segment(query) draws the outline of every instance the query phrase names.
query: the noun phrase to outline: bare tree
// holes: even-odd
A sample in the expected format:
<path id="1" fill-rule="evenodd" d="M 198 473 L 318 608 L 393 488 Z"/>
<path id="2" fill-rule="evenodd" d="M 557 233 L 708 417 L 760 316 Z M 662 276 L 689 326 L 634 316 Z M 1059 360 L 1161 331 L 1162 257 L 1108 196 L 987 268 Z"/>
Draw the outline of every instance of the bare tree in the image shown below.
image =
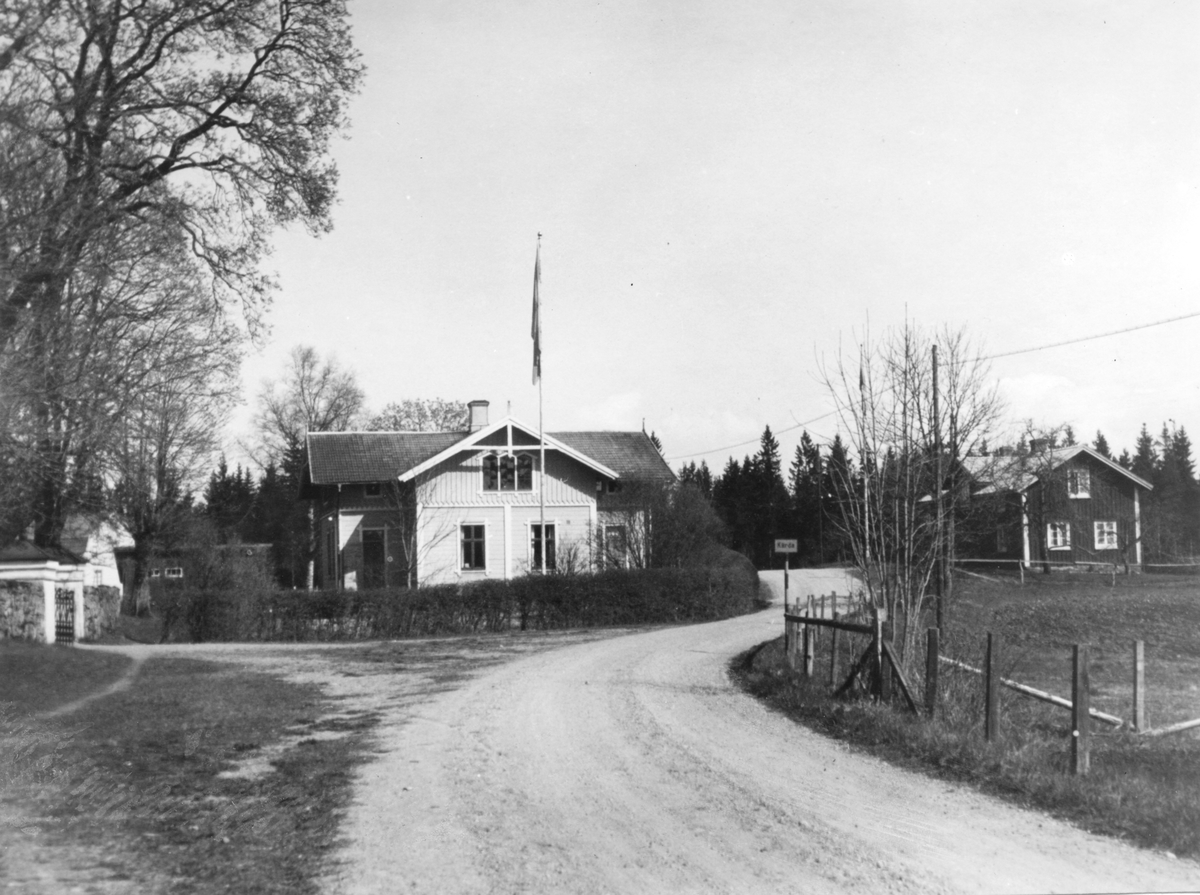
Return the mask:
<path id="1" fill-rule="evenodd" d="M 417 480 L 406 482 L 390 481 L 384 493 L 388 509 L 387 527 L 389 544 L 398 542 L 403 559 L 406 587 L 415 587 L 419 578 L 426 579 L 445 570 L 431 565 L 431 558 L 443 543 L 457 534 L 457 528 L 447 520 L 437 519 L 430 525 L 428 516 L 423 526 L 420 517 L 420 510 L 432 494 L 432 483 L 420 476 Z"/>
<path id="2" fill-rule="evenodd" d="M 364 397 L 353 372 L 342 368 L 334 358 L 322 360 L 314 348 L 307 346 L 297 346 L 292 350 L 283 378 L 265 382 L 258 398 L 258 406 L 254 422 L 258 446 L 256 459 L 264 467 L 273 461 L 296 481 L 300 480 L 304 459 L 304 442 L 308 432 L 343 431 L 353 428 L 359 417 Z M 316 546 L 315 517 L 310 503 L 307 515 L 307 556 L 306 587 L 312 589 Z"/>
<path id="3" fill-rule="evenodd" d="M 192 495 L 209 466 L 227 403 L 222 395 L 200 393 L 166 384 L 144 395 L 123 415 L 123 439 L 113 456 L 111 471 L 115 480 L 110 494 L 111 516 L 124 525 L 134 539 L 132 603 L 126 610 L 141 612 L 149 609 L 148 564 L 154 552 L 174 545 L 187 531 L 192 513 Z"/>
<path id="4" fill-rule="evenodd" d="M 823 378 L 837 408 L 844 432 L 859 464 L 841 471 L 840 528 L 850 544 L 855 565 L 862 573 L 867 598 L 874 607 L 887 610 L 904 660 L 913 661 L 920 618 L 948 541 L 952 552 L 953 533 L 944 522 L 960 513 L 963 488 L 957 462 L 988 436 L 1000 417 L 1001 405 L 995 387 L 988 383 L 988 366 L 962 330 L 925 331 L 908 324 L 873 345 L 867 338 L 859 345 L 857 357 L 847 361 L 839 355 L 833 368 L 823 369 Z M 946 377 L 938 384 L 938 412 L 935 418 L 932 355 L 936 344 Z M 943 513 L 936 512 L 939 491 L 948 505 Z"/>
<path id="5" fill-rule="evenodd" d="M 372 431 L 444 432 L 462 431 L 468 428 L 468 409 L 465 403 L 458 401 L 447 401 L 440 398 L 430 399 L 407 399 L 387 404 L 379 413 L 370 417 L 365 424 L 366 429 Z"/>

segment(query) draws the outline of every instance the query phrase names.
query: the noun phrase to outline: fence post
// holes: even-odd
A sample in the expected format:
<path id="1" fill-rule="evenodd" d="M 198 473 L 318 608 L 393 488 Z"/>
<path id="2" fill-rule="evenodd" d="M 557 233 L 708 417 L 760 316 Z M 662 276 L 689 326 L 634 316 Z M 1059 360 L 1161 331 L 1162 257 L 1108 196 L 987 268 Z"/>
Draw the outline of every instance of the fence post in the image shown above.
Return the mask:
<path id="1" fill-rule="evenodd" d="M 813 674 L 815 630 L 813 625 L 805 624 L 803 628 L 803 661 L 804 677 L 811 678 Z M 808 608 L 812 608 L 813 597 L 809 597 L 810 603 Z M 810 612 L 809 617 L 812 617 Z"/>
<path id="2" fill-rule="evenodd" d="M 938 698 L 938 682 L 940 641 L 940 632 L 938 628 L 929 628 L 927 632 L 927 645 L 925 687 L 925 707 L 930 718 L 935 717 Z"/>
<path id="3" fill-rule="evenodd" d="M 813 595 L 809 595 L 807 607 L 807 616 L 811 618 L 815 617 L 816 613 L 816 597 Z M 814 629 L 811 633 L 812 640 L 815 644 L 816 632 Z M 806 626 L 806 630 L 812 627 L 810 626 Z"/>
<path id="4" fill-rule="evenodd" d="M 1146 730 L 1145 713 L 1145 664 L 1144 641 L 1137 639 L 1134 643 L 1133 683 L 1133 728 L 1139 732 Z"/>
<path id="5" fill-rule="evenodd" d="M 875 696 L 879 699 L 883 699 L 883 621 L 880 617 L 880 609 L 875 606 L 875 623 L 874 640 L 871 644 L 871 648 L 874 652 L 875 666 Z"/>
<path id="6" fill-rule="evenodd" d="M 1088 647 L 1076 644 L 1073 648 L 1072 701 L 1072 715 L 1071 772 L 1076 775 L 1085 775 L 1089 771 L 1089 704 Z"/>
<path id="7" fill-rule="evenodd" d="M 831 628 L 830 637 L 830 659 L 829 682 L 831 686 L 837 684 L 838 646 L 839 632 L 837 628 Z M 835 610 L 831 618 L 836 621 L 838 617 Z"/>
<path id="8" fill-rule="evenodd" d="M 985 740 L 989 742 L 997 741 L 999 733 L 999 675 L 996 668 L 998 657 L 1000 636 L 988 631 L 987 638 L 985 669 Z"/>
<path id="9" fill-rule="evenodd" d="M 786 618 L 785 623 L 786 662 L 789 669 L 793 671 L 796 670 L 796 654 L 797 650 L 796 635 L 796 622 Z"/>

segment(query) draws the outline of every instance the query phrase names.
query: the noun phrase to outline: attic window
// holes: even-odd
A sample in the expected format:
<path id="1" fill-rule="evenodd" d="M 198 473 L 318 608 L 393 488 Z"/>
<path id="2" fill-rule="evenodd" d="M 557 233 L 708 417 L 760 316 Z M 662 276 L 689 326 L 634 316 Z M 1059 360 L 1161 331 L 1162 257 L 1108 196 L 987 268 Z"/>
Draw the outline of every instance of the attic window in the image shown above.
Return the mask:
<path id="1" fill-rule="evenodd" d="M 493 452 L 483 456 L 483 490 L 493 492 L 532 491 L 534 462 L 531 453 L 520 453 L 515 456 L 508 454 L 500 454 Z"/>
<path id="2" fill-rule="evenodd" d="M 1067 475 L 1067 483 L 1068 493 L 1071 498 L 1086 498 L 1090 496 L 1090 472 L 1086 469 L 1069 469 Z"/>

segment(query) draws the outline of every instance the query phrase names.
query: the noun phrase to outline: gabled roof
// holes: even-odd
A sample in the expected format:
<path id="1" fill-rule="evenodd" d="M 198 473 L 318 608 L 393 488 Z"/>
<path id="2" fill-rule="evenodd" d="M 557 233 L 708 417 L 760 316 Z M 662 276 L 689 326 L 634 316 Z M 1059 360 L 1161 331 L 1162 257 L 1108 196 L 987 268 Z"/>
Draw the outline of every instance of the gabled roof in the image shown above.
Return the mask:
<path id="1" fill-rule="evenodd" d="M 414 433 L 410 432 L 340 432 L 310 433 L 307 440 L 308 481 L 316 485 L 378 482 L 392 480 L 405 481 L 464 450 L 482 450 L 496 446 L 478 443 L 511 426 L 536 437 L 537 431 L 512 418 L 506 418 L 475 432 Z M 568 432 L 546 434 L 546 449 L 560 451 L 608 478 L 634 480 L 648 479 L 667 481 L 674 479 L 674 475 L 645 432 Z"/>
<path id="2" fill-rule="evenodd" d="M 27 540 L 18 540 L 0 547 L 0 563 L 37 563 L 51 561 L 66 565 L 86 565 L 88 560 L 65 548 L 41 547 Z"/>
<path id="3" fill-rule="evenodd" d="M 458 432 L 420 433 L 403 432 L 323 432 L 309 434 L 307 440 L 308 474 L 312 483 L 316 485 L 378 482 L 392 479 L 463 440 L 470 433 Z"/>
<path id="4" fill-rule="evenodd" d="M 1137 485 L 1147 490 L 1154 489 L 1151 484 L 1087 445 L 1074 445 L 1066 447 L 1055 448 L 1036 454 L 977 456 L 963 458 L 964 467 L 976 481 L 989 484 L 976 493 L 981 494 L 1005 491 L 1025 491 L 1039 480 L 1038 472 L 1045 469 L 1054 470 L 1081 454 L 1119 473 Z"/>
<path id="5" fill-rule="evenodd" d="M 673 481 L 676 476 L 645 432 L 580 431 L 555 433 L 554 438 L 618 471 L 622 478 L 638 480 L 652 480 Z"/>

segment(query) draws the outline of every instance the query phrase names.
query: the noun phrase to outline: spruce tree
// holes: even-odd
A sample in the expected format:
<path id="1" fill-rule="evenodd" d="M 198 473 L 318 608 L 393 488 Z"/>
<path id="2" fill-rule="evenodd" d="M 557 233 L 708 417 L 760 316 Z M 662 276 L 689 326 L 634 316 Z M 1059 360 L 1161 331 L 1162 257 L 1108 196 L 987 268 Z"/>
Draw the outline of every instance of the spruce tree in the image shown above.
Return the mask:
<path id="1" fill-rule="evenodd" d="M 1105 457 L 1111 459 L 1111 454 L 1109 446 L 1105 437 L 1101 431 L 1097 430 L 1095 439 L 1093 446 L 1096 451 Z"/>

